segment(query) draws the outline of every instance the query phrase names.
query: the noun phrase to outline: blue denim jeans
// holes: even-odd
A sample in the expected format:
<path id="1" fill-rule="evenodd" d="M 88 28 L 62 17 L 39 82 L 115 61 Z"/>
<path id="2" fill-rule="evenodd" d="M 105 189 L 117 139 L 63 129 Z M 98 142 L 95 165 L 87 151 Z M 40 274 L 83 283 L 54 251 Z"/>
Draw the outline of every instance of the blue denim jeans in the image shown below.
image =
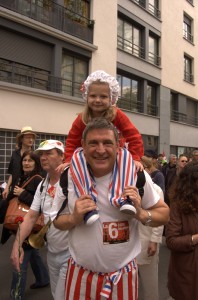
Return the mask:
<path id="1" fill-rule="evenodd" d="M 38 285 L 45 285 L 49 283 L 49 277 L 48 270 L 42 259 L 40 255 L 39 250 L 31 248 L 32 249 L 24 249 L 24 258 L 22 263 L 21 266 L 22 275 L 19 289 L 20 293 L 20 300 L 24 300 L 26 283 L 27 275 L 28 263 L 30 262 L 31 267 L 34 275 L 35 277 L 35 283 Z M 15 298 L 13 294 L 13 292 L 15 289 L 19 278 L 17 270 L 13 270 L 13 272 L 11 288 L 10 300 L 14 300 Z"/>

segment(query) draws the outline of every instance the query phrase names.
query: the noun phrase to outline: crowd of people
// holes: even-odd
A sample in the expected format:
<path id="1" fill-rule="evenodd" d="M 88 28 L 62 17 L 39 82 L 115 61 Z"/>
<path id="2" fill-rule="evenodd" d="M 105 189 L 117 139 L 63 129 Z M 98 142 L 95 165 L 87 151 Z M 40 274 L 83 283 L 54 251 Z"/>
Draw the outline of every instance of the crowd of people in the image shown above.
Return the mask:
<path id="1" fill-rule="evenodd" d="M 86 103 L 83 112 L 79 114 L 70 129 L 65 145 L 56 140 L 43 140 L 34 152 L 32 148 L 36 135 L 30 126 L 23 127 L 17 138 L 17 148 L 12 156 L 8 171 L 9 176 L 7 185 L 2 195 L 5 202 L 4 208 L 0 213 L 5 216 L 10 200 L 17 196 L 20 202 L 26 203 L 31 206 L 17 232 L 9 232 L 3 227 L 1 242 L 3 245 L 11 233 L 16 235 L 11 254 L 11 261 L 13 265 L 13 278 L 8 298 L 12 300 L 25 300 L 26 273 L 29 261 L 36 279 L 30 288 L 42 288 L 50 284 L 52 296 L 54 300 L 125 299 L 138 300 L 138 289 L 142 288 L 142 300 L 159 300 L 158 281 L 158 269 L 160 245 L 164 233 L 167 240 L 167 245 L 171 252 L 171 257 L 167 282 L 170 294 L 173 299 L 191 300 L 193 295 L 198 295 L 196 280 L 197 264 L 192 265 L 197 253 L 198 235 L 198 150 L 194 150 L 191 158 L 183 154 L 178 157 L 171 153 L 168 163 L 162 154 L 157 155 L 153 150 L 144 150 L 141 134 L 130 120 L 116 105 L 119 94 L 119 85 L 116 79 L 102 70 L 98 70 L 89 75 L 82 86 L 82 96 Z M 46 225 L 47 267 L 42 261 L 38 250 L 31 245 L 28 238 L 40 213 L 44 214 L 44 221 Z M 191 277 L 182 277 L 181 272 L 190 272 Z M 181 263 L 184 258 L 188 259 L 188 268 Z M 40 269 L 36 270 L 35 260 L 39 261 Z M 15 289 L 19 287 L 18 298 Z M 136 183 L 142 180 L 141 187 Z M 30 181 L 24 188 L 24 182 Z M 183 287 L 186 283 L 188 292 Z"/>

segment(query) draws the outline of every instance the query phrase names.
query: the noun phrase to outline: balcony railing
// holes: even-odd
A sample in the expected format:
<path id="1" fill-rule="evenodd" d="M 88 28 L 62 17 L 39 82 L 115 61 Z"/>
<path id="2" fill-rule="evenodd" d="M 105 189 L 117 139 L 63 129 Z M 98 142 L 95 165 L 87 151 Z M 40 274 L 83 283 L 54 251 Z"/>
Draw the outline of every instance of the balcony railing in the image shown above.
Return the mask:
<path id="1" fill-rule="evenodd" d="M 144 0 L 129 0 L 135 3 L 141 7 L 145 9 L 151 13 L 153 15 L 159 19 L 161 18 L 161 13 L 159 9 L 155 6 L 153 6 L 150 2 L 148 5 L 148 10 L 147 8 L 146 1 Z"/>
<path id="2" fill-rule="evenodd" d="M 194 82 L 194 78 L 193 74 L 192 74 L 188 72 L 184 72 L 184 80 L 190 83 L 193 83 Z"/>
<path id="3" fill-rule="evenodd" d="M 122 97 L 123 98 L 119 98 L 118 104 L 119 108 L 129 110 L 127 111 L 140 112 L 142 113 L 143 111 L 143 103 L 139 101 L 134 101 L 136 100 L 129 99 Z"/>
<path id="4" fill-rule="evenodd" d="M 0 0 L 0 6 L 1 6 L 15 12 L 42 23 L 74 36 L 91 43 L 93 43 L 93 33 L 94 21 L 86 18 L 85 17 L 62 6 L 57 4 L 53 1 L 47 1 L 48 4 L 44 4 L 44 1 L 26 0 Z"/>
<path id="5" fill-rule="evenodd" d="M 149 62 L 155 65 L 160 66 L 161 62 L 161 58 L 157 55 L 155 53 L 149 52 L 148 58 Z"/>
<path id="6" fill-rule="evenodd" d="M 75 82 L 68 79 L 64 79 L 59 77 L 52 76 L 49 72 L 45 71 L 38 71 L 37 69 L 30 67 L 23 67 L 10 61 L 10 64 L 0 61 L 0 81 L 6 82 L 33 88 L 47 91 L 56 93 L 65 94 L 70 96 L 81 97 L 80 89 L 82 82 Z"/>
<path id="7" fill-rule="evenodd" d="M 183 30 L 183 37 L 190 42 L 193 43 L 193 36 L 189 31 Z"/>
<path id="8" fill-rule="evenodd" d="M 161 18 L 161 13 L 159 9 L 155 6 L 153 6 L 153 5 L 149 3 L 149 9 L 148 7 L 149 12 L 155 16 L 155 17 L 160 18 Z"/>
<path id="9" fill-rule="evenodd" d="M 127 40 L 122 37 L 118 36 L 117 39 L 117 44 L 118 48 L 136 56 L 144 59 L 145 57 L 145 49 L 142 47 L 131 42 Z"/>
<path id="10" fill-rule="evenodd" d="M 194 116 L 189 116 L 186 114 L 178 112 L 179 111 L 172 110 L 171 113 L 171 120 L 174 121 L 180 122 L 191 125 L 198 126 L 198 117 Z"/>
<path id="11" fill-rule="evenodd" d="M 154 116 L 158 116 L 158 107 L 156 105 L 152 104 L 147 104 L 147 114 L 150 115 Z"/>

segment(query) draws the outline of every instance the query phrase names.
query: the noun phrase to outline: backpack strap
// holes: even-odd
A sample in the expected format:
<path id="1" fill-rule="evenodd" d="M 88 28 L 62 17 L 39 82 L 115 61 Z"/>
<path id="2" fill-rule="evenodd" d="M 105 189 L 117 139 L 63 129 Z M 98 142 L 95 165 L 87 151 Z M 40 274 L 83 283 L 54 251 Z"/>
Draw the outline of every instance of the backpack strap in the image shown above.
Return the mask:
<path id="1" fill-rule="evenodd" d="M 40 195 L 43 191 L 43 189 L 44 183 L 46 179 L 46 178 L 47 177 L 43 178 L 40 188 Z"/>
<path id="2" fill-rule="evenodd" d="M 60 182 L 59 180 L 60 186 L 62 189 L 62 191 L 65 197 L 65 199 L 62 204 L 62 205 L 57 214 L 56 219 L 57 219 L 60 214 L 65 208 L 68 202 L 68 173 L 69 167 L 66 167 L 60 177 Z"/>
<path id="3" fill-rule="evenodd" d="M 137 174 L 137 178 L 136 187 L 138 188 L 139 192 L 139 194 L 141 197 L 142 198 L 144 194 L 144 187 L 146 180 L 145 176 L 144 171 L 138 171 Z"/>

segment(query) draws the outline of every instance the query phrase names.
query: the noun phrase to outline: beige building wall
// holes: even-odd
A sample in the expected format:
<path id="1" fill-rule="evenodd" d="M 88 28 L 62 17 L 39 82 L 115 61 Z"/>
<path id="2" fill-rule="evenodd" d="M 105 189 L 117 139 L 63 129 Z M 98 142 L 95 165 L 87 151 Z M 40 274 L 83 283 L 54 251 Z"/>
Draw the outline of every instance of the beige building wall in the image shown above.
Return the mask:
<path id="1" fill-rule="evenodd" d="M 116 76 L 117 47 L 117 1 L 111 0 L 94 0 L 92 7 L 93 11 L 92 12 L 92 16 L 93 20 L 97 20 L 94 27 L 94 45 L 97 46 L 97 51 L 94 52 L 90 63 L 90 72 L 101 69 L 114 76 Z"/>
<path id="2" fill-rule="evenodd" d="M 28 125 L 32 127 L 35 131 L 40 133 L 61 134 L 68 134 L 68 132 L 71 127 L 71 125 L 78 113 L 82 111 L 84 104 L 83 100 L 82 102 L 75 101 L 73 97 L 70 102 L 68 98 L 65 102 L 65 96 L 60 94 L 60 96 L 54 95 L 53 97 L 52 92 L 49 98 L 49 93 L 42 92 L 39 90 L 34 90 L 32 93 L 32 90 L 24 87 L 21 89 L 13 86 L 11 89 L 6 89 L 5 85 L 4 83 L 4 87 L 0 89 L 0 103 L 1 107 L 0 111 L 1 129 L 21 130 L 22 127 Z"/>
<path id="3" fill-rule="evenodd" d="M 163 32 L 161 41 L 162 57 L 162 85 L 176 91 L 193 98 L 198 99 L 197 79 L 198 77 L 198 53 L 197 49 L 198 41 L 198 7 L 197 3 L 193 6 L 187 1 L 169 0 L 161 1 L 162 9 L 162 32 Z M 184 55 L 185 53 L 194 59 L 194 75 L 195 81 L 193 85 L 184 81 Z M 183 38 L 183 17 L 184 13 L 194 20 L 194 31 L 193 36 L 194 40 L 193 44 L 192 44 Z"/>

